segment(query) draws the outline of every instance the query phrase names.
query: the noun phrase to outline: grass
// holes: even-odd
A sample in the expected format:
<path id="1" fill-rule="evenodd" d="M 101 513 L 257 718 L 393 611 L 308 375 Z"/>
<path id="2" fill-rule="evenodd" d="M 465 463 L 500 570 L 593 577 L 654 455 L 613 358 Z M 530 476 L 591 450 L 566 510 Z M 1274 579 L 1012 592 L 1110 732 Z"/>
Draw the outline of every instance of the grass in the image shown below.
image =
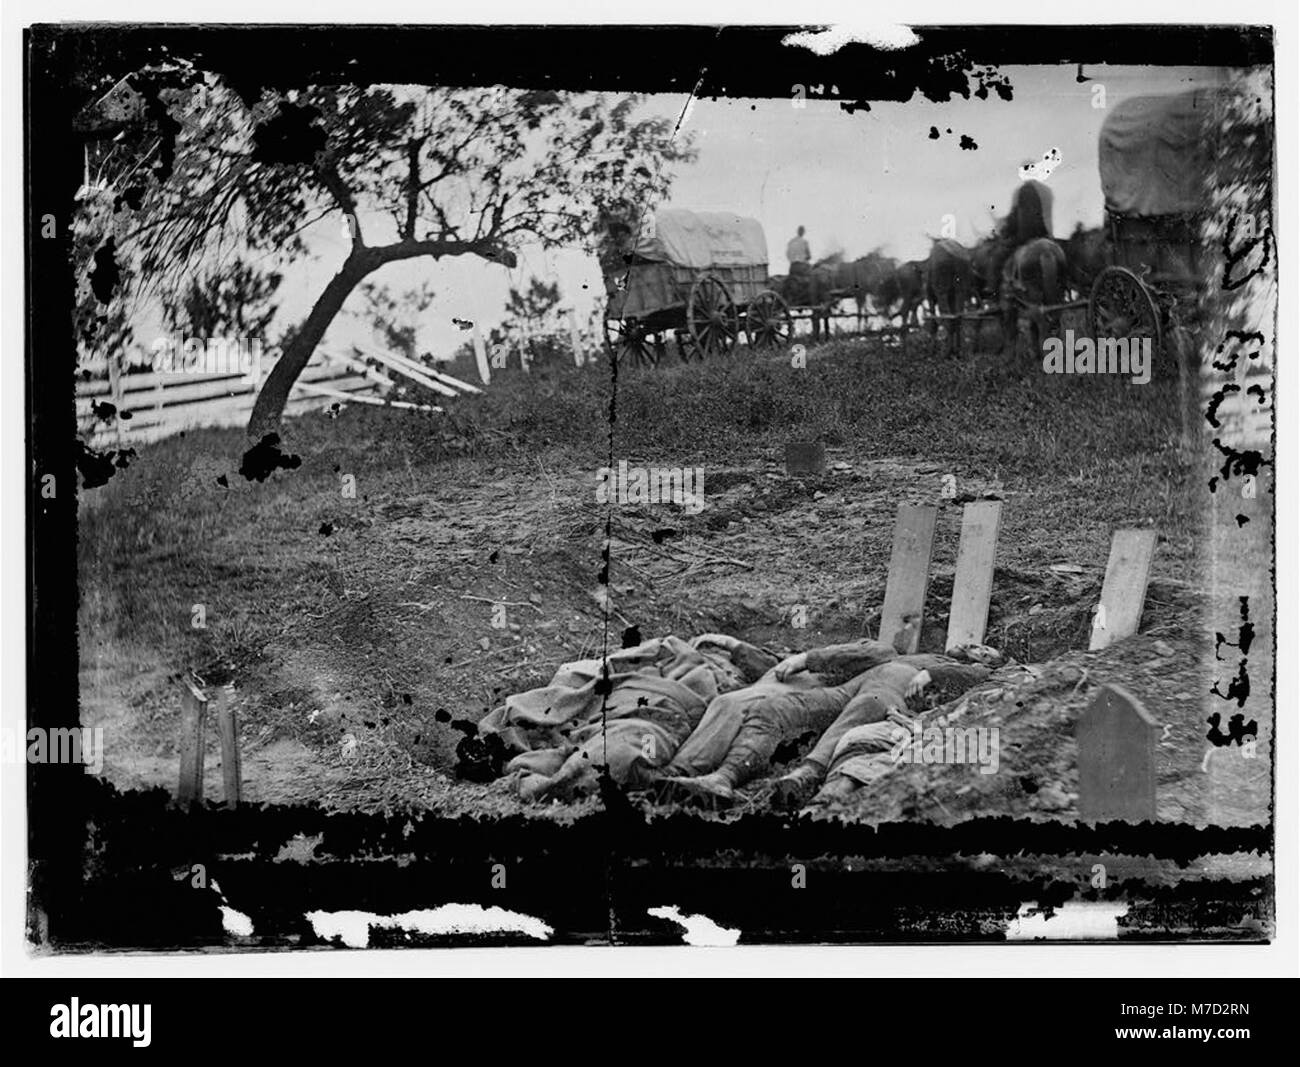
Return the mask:
<path id="1" fill-rule="evenodd" d="M 593 502 L 594 471 L 608 461 L 611 379 L 600 367 L 551 366 L 501 375 L 484 394 L 448 402 L 445 417 L 362 408 L 290 421 L 283 448 L 302 457 L 302 467 L 251 484 L 235 473 L 246 444 L 240 431 L 201 431 L 149 446 L 105 487 L 83 493 L 79 549 L 83 707 L 119 727 L 124 753 L 169 751 L 174 739 L 174 679 L 183 672 L 236 685 L 251 746 L 285 740 L 305 746 L 324 767 L 387 782 L 392 794 L 361 793 L 365 804 L 445 798 L 456 735 L 443 719 L 478 716 L 505 692 L 544 682 L 559 662 L 599 648 L 607 636 L 594 598 L 605 517 Z M 1178 448 L 1174 382 L 1157 379 L 1142 388 L 1102 379 L 1053 377 L 985 355 L 948 361 L 913 340 L 908 355 L 867 342 L 838 340 L 812 350 L 807 368 L 743 352 L 721 361 L 619 373 L 615 458 L 704 468 L 716 487 L 702 515 L 619 513 L 616 528 L 638 551 L 617 542 L 613 578 L 622 606 L 645 635 L 728 627 L 787 645 L 856 634 L 881 583 L 896 500 L 934 498 L 942 472 L 954 473 L 961 488 L 997 488 L 1007 497 L 998 568 L 1029 573 L 1060 559 L 1102 565 L 1114 527 L 1154 523 L 1165 536 L 1156 573 L 1179 580 L 1194 574 L 1204 536 L 1199 484 Z M 792 437 L 820 439 L 855 468 L 851 477 L 790 484 L 777 470 L 782 445 Z M 819 628 L 793 635 L 771 624 L 782 597 L 797 593 L 821 605 Z M 676 564 L 643 535 L 667 522 L 679 528 Z M 505 628 L 492 627 L 490 601 L 512 601 Z M 750 562 L 752 571 L 699 562 L 709 554 Z M 343 767 L 339 740 L 349 734 L 361 742 Z M 342 497 L 341 474 L 356 475 L 357 499 Z"/>

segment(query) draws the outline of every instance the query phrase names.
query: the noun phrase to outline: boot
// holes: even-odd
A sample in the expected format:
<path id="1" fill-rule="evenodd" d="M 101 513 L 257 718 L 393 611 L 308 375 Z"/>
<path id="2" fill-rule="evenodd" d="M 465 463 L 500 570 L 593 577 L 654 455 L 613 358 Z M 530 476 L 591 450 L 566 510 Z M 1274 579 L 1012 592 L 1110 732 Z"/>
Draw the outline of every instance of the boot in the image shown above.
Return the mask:
<path id="1" fill-rule="evenodd" d="M 734 799 L 734 789 L 729 776 L 718 772 L 694 777 L 681 777 L 665 778 L 660 782 L 655 798 L 661 803 L 674 803 L 697 805 L 714 810 L 730 806 Z"/>
<path id="2" fill-rule="evenodd" d="M 777 781 L 773 797 L 773 803 L 775 807 L 786 810 L 795 810 L 802 806 L 815 791 L 823 779 L 824 771 L 819 765 L 809 762 L 804 762 Z"/>
<path id="3" fill-rule="evenodd" d="M 813 811 L 844 802 L 856 792 L 859 787 L 859 783 L 845 775 L 838 775 L 829 780 L 807 804 L 803 811 Z"/>

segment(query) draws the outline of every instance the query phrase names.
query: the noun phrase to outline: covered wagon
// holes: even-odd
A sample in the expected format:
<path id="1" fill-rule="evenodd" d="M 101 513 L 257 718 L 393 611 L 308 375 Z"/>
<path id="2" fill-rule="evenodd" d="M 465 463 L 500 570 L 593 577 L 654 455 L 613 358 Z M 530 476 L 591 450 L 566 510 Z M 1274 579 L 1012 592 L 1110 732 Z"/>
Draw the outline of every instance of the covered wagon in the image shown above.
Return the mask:
<path id="1" fill-rule="evenodd" d="M 763 228 L 757 220 L 730 213 L 663 209 L 646 218 L 636 239 L 619 242 L 601 260 L 607 294 L 604 334 L 613 360 L 653 366 L 662 358 L 670 332 L 684 360 L 732 351 L 744 333 L 751 347 L 766 348 L 787 344 L 794 328 L 783 298 L 769 287 L 767 247 Z"/>
<path id="2" fill-rule="evenodd" d="M 1099 134 L 1099 169 L 1112 262 L 1097 275 L 1089 300 L 1089 330 L 1094 338 L 1150 337 L 1157 353 L 1169 328 L 1188 324 L 1195 316 L 1198 297 L 1206 275 L 1202 237 L 1211 173 L 1209 134 L 1216 98 L 1213 90 L 1199 89 L 1175 95 L 1136 97 L 1121 102 L 1110 111 Z"/>

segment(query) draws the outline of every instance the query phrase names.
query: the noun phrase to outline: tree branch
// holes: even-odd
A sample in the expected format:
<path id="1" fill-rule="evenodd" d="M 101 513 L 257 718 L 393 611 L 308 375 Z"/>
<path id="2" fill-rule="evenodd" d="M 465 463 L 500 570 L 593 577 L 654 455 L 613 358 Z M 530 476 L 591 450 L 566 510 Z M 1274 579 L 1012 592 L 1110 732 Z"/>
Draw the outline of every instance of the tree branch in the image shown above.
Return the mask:
<path id="1" fill-rule="evenodd" d="M 421 189 L 420 180 L 420 151 L 422 146 L 420 140 L 413 140 L 407 143 L 408 165 L 409 169 L 406 192 L 406 215 L 405 222 L 400 232 L 404 240 L 414 240 L 419 197 Z"/>
<path id="2" fill-rule="evenodd" d="M 313 169 L 320 182 L 328 191 L 344 214 L 351 222 L 350 229 L 354 246 L 364 248 L 365 243 L 356 210 L 356 204 L 352 193 L 342 179 L 333 160 L 318 156 Z"/>
<path id="3" fill-rule="evenodd" d="M 486 238 L 468 241 L 457 239 L 404 239 L 393 244 L 367 249 L 365 257 L 369 271 L 391 262 L 427 256 L 436 259 L 452 256 L 477 255 L 483 258 L 513 266 L 515 261 L 514 254 L 496 240 Z"/>

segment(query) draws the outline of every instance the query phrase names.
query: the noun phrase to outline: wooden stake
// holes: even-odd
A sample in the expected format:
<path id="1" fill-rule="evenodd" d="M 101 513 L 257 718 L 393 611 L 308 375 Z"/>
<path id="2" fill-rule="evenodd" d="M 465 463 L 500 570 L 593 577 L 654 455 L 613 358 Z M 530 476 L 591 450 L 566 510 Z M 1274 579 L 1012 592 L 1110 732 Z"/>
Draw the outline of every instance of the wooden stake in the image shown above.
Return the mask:
<path id="1" fill-rule="evenodd" d="M 241 768 L 237 716 L 225 687 L 219 687 L 215 694 L 216 718 L 221 747 L 224 795 L 227 808 L 233 809 L 239 805 L 241 798 Z"/>
<path id="2" fill-rule="evenodd" d="M 207 708 L 207 698 L 200 689 L 187 679 L 184 683 L 181 696 L 181 732 L 179 744 L 180 758 L 180 771 L 178 789 L 178 802 L 184 807 L 203 800 L 204 742 Z"/>
<path id="3" fill-rule="evenodd" d="M 1136 633 L 1140 623 L 1156 541 L 1156 530 L 1147 528 L 1118 530 L 1114 533 L 1099 607 L 1092 626 L 1089 650 L 1099 650 Z"/>
<path id="4" fill-rule="evenodd" d="M 915 654 L 918 648 L 932 552 L 937 510 L 933 505 L 904 505 L 899 506 L 881 621 L 879 640 L 892 645 L 902 654 Z"/>
<path id="5" fill-rule="evenodd" d="M 992 588 L 996 548 L 1000 523 L 1001 501 L 980 501 L 965 505 L 956 566 L 947 638 L 945 648 L 950 649 L 984 642 Z"/>

